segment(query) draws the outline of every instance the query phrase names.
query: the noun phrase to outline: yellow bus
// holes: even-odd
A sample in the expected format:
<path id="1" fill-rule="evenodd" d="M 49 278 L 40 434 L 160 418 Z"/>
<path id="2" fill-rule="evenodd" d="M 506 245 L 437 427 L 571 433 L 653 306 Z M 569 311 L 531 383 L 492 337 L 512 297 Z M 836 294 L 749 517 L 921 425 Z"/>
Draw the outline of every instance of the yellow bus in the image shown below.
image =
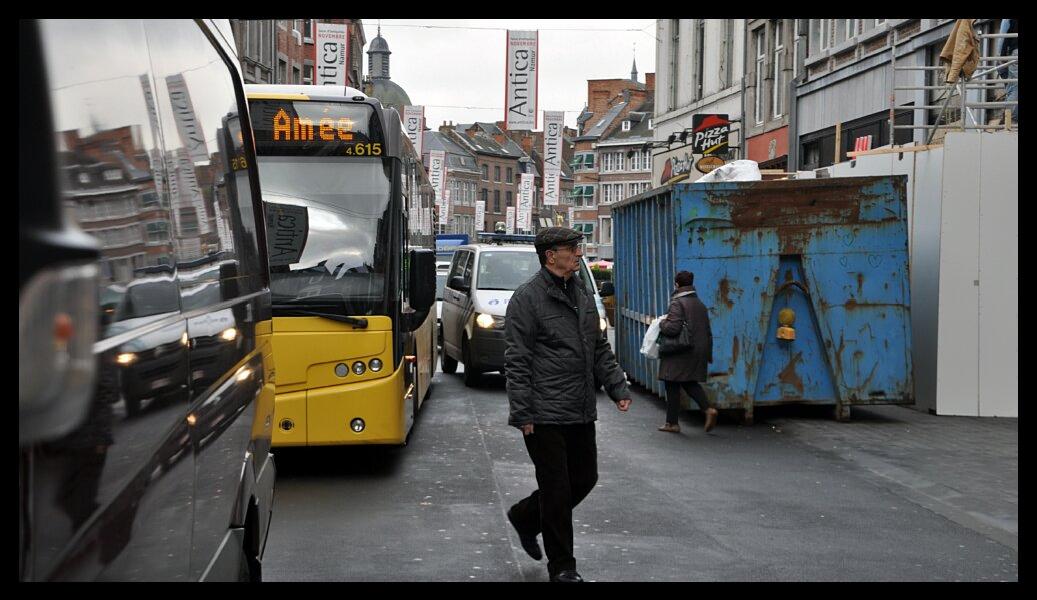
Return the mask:
<path id="1" fill-rule="evenodd" d="M 397 111 L 355 89 L 342 86 L 276 85 L 246 85 L 266 218 L 272 301 L 272 340 L 276 373 L 274 447 L 366 444 L 403 445 L 429 392 L 436 358 L 434 238 L 418 226 L 432 219 L 432 192 L 428 176 L 405 131 Z"/>

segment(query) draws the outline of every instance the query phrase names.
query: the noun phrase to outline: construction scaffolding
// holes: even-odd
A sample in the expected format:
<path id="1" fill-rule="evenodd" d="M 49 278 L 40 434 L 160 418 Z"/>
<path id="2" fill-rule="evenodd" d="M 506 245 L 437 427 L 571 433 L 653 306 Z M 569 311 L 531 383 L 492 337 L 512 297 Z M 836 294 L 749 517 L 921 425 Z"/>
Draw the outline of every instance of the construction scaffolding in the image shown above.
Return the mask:
<path id="1" fill-rule="evenodd" d="M 1018 33 L 977 34 L 981 44 L 979 64 L 972 76 L 967 79 L 962 71 L 956 81 L 941 85 L 905 86 L 896 86 L 896 72 L 901 71 L 945 71 L 945 66 L 896 66 L 897 39 L 893 40 L 892 54 L 893 84 L 890 99 L 890 140 L 894 139 L 894 129 L 925 129 L 929 131 L 926 144 L 931 144 L 938 130 L 1002 130 L 1011 131 L 1015 127 L 1012 116 L 1014 107 L 1018 106 L 1018 100 L 994 95 L 1011 84 L 1018 85 L 1018 78 L 1003 78 L 998 74 L 1003 68 L 1018 65 L 1018 56 L 996 56 L 992 41 L 1000 39 L 1018 39 Z M 894 123 L 895 100 L 897 91 L 912 91 L 929 90 L 942 92 L 934 103 L 900 108 L 921 111 L 939 110 L 932 123 L 898 125 Z M 960 97 L 960 119 L 948 123 L 947 114 L 955 92 Z"/>

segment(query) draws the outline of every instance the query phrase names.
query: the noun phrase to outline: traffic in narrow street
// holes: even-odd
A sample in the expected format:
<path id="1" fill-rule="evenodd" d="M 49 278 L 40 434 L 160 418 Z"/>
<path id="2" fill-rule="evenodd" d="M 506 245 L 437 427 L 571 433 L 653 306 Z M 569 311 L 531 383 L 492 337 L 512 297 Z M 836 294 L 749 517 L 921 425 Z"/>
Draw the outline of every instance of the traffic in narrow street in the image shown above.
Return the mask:
<path id="1" fill-rule="evenodd" d="M 717 428 L 706 435 L 699 414 L 683 412 L 681 435 L 656 432 L 666 413 L 663 401 L 637 390 L 628 413 L 620 413 L 603 393 L 599 393 L 597 433 L 599 478 L 596 489 L 573 511 L 576 559 L 587 581 L 1009 581 L 1018 579 L 1018 551 L 956 521 L 920 504 L 915 490 L 870 471 L 863 462 L 849 461 L 827 442 L 847 429 L 895 429 L 918 413 L 907 408 L 855 409 L 853 424 L 837 423 L 827 411 L 793 413 L 787 408 L 757 415 L 756 425 L 746 427 L 723 415 Z M 262 570 L 266 581 L 547 581 L 545 565 L 526 556 L 504 514 L 509 506 L 535 489 L 534 471 L 517 429 L 507 426 L 508 405 L 503 376 L 485 373 L 477 388 L 466 388 L 458 375 L 436 374 L 430 396 L 405 448 L 283 448 L 276 451 L 278 474 L 272 523 Z M 865 445 L 856 450 L 867 455 L 872 449 Z"/>

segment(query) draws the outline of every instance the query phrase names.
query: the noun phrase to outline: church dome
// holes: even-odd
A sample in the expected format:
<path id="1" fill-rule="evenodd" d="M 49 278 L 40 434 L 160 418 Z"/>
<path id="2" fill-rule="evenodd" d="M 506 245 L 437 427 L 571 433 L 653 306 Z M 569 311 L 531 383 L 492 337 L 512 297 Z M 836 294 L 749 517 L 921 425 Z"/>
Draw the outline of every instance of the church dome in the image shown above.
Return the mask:
<path id="1" fill-rule="evenodd" d="M 402 87 L 389 79 L 383 78 L 374 78 L 369 81 L 368 88 L 365 92 L 370 96 L 376 98 L 386 107 L 394 107 L 402 116 L 404 107 L 412 104 L 409 96 Z"/>

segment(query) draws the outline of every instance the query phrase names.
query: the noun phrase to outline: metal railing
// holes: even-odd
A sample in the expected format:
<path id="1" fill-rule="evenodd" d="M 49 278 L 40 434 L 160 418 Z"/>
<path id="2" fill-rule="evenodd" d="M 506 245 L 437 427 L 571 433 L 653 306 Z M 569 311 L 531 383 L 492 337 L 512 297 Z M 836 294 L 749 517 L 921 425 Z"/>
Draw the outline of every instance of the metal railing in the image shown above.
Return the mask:
<path id="1" fill-rule="evenodd" d="M 892 46 L 892 70 L 893 84 L 890 99 L 889 138 L 893 144 L 895 129 L 922 129 L 930 131 L 926 144 L 930 143 L 939 129 L 973 130 L 1012 130 L 1014 126 L 1011 117 L 1011 108 L 1019 105 L 1017 100 L 983 101 L 982 96 L 1007 84 L 1018 84 L 1018 78 L 1000 78 L 995 75 L 1001 69 L 1018 63 L 1018 56 L 989 56 L 988 39 L 1018 38 L 1018 33 L 978 34 L 984 45 L 977 70 L 968 80 L 961 74 L 957 81 L 940 85 L 916 85 L 896 86 L 896 72 L 901 71 L 945 71 L 945 66 L 896 66 L 896 41 Z M 897 91 L 943 91 L 941 98 L 947 98 L 940 104 L 929 104 L 895 107 L 895 100 Z M 940 110 L 932 124 L 895 125 L 894 120 L 894 110 Z M 961 116 L 959 121 L 952 123 L 941 123 L 946 114 L 955 91 L 959 93 Z M 1004 110 L 1004 117 L 1001 124 L 988 124 L 990 111 Z M 969 97 L 969 91 L 973 92 L 973 101 Z M 973 109 L 980 111 L 978 119 Z"/>

